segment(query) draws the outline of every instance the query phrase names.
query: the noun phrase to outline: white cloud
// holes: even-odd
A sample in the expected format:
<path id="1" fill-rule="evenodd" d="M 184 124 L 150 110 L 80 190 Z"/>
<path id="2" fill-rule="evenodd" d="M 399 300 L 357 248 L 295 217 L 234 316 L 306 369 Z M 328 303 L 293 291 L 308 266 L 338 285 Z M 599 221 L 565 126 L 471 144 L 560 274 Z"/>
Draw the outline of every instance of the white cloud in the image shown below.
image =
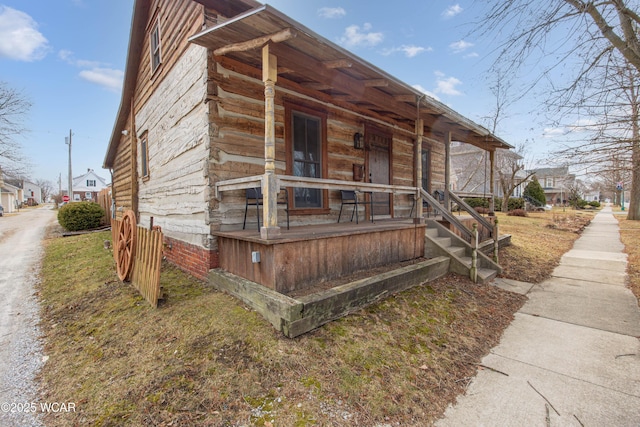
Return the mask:
<path id="1" fill-rule="evenodd" d="M 382 53 L 383 55 L 387 56 L 397 52 L 403 52 L 407 58 L 412 58 L 423 52 L 430 52 L 434 50 L 430 47 L 426 47 L 428 48 L 412 45 L 402 45 L 402 46 L 389 49 L 385 49 Z"/>
<path id="2" fill-rule="evenodd" d="M 457 15 L 463 11 L 463 8 L 458 4 L 456 4 L 451 6 L 441 13 L 444 18 L 451 18 Z"/>
<path id="3" fill-rule="evenodd" d="M 465 55 L 462 57 L 466 59 L 469 58 L 475 58 L 479 57 L 479 54 L 476 52 L 472 52 L 470 53 Z"/>
<path id="4" fill-rule="evenodd" d="M 4 6 L 0 6 L 0 57 L 29 62 L 39 60 L 46 56 L 48 49 L 48 42 L 44 35 L 37 30 L 38 25 L 36 21 L 27 14 L 18 10 Z"/>
<path id="5" fill-rule="evenodd" d="M 380 32 L 371 32 L 372 25 L 366 22 L 361 28 L 357 25 L 352 25 L 346 28 L 343 37 L 340 38 L 340 43 L 348 47 L 363 46 L 372 47 L 382 42 L 384 38 L 383 34 Z"/>
<path id="6" fill-rule="evenodd" d="M 59 50 L 58 57 L 70 65 L 80 68 L 86 68 L 77 74 L 85 80 L 99 85 L 113 91 L 117 91 L 121 90 L 124 76 L 124 71 L 108 68 L 108 65 L 101 62 L 81 59 L 76 59 L 73 52 L 69 50 Z"/>
<path id="7" fill-rule="evenodd" d="M 453 50 L 454 53 L 459 53 L 464 51 L 473 46 L 475 44 L 462 40 L 449 44 L 449 48 Z"/>
<path id="8" fill-rule="evenodd" d="M 105 65 L 98 61 L 94 61 L 81 59 L 76 59 L 73 52 L 68 50 L 62 50 L 58 51 L 58 57 L 69 64 L 82 68 L 96 68 Z"/>
<path id="9" fill-rule="evenodd" d="M 412 85 L 412 87 L 429 96 L 434 99 L 438 101 L 440 101 L 440 100 L 437 95 L 432 92 L 425 89 L 425 88 L 418 84 L 414 84 L 416 85 Z"/>
<path id="10" fill-rule="evenodd" d="M 544 138 L 554 138 L 554 137 L 566 135 L 568 132 L 566 128 L 562 127 L 558 127 L 554 128 L 544 128 L 543 135 Z"/>
<path id="11" fill-rule="evenodd" d="M 459 96 L 464 94 L 458 90 L 457 87 L 462 84 L 462 81 L 454 77 L 447 77 L 444 73 L 440 72 L 435 72 L 436 77 L 437 77 L 435 93 L 437 93 L 454 96 Z"/>
<path id="12" fill-rule="evenodd" d="M 89 70 L 84 70 L 79 73 L 79 76 L 85 80 L 102 86 L 110 90 L 117 91 L 121 91 L 124 75 L 124 71 L 107 68 L 93 68 Z"/>
<path id="13" fill-rule="evenodd" d="M 344 16 L 346 16 L 346 10 L 341 7 L 329 8 L 331 7 L 325 7 L 318 9 L 318 15 L 323 18 L 332 19 L 340 18 Z"/>

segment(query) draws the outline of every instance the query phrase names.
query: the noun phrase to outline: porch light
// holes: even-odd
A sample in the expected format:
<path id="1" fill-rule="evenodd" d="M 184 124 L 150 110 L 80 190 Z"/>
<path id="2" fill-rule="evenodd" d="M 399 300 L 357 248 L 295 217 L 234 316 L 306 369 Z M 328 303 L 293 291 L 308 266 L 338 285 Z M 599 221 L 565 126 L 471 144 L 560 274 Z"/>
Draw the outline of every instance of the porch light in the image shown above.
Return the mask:
<path id="1" fill-rule="evenodd" d="M 362 133 L 358 132 L 356 132 L 353 137 L 354 147 L 354 148 L 358 149 L 362 149 L 363 147 L 363 137 Z"/>

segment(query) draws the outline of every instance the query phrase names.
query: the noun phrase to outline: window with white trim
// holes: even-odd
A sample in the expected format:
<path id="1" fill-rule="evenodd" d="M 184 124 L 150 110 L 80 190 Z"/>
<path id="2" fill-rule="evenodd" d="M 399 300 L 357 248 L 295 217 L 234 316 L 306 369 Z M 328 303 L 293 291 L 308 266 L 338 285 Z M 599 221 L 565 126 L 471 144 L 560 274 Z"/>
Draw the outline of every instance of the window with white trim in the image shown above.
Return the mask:
<path id="1" fill-rule="evenodd" d="M 161 47 L 159 27 L 159 21 L 156 21 L 154 25 L 150 34 L 150 43 L 151 65 L 152 73 L 155 72 L 158 67 L 161 63 Z"/>

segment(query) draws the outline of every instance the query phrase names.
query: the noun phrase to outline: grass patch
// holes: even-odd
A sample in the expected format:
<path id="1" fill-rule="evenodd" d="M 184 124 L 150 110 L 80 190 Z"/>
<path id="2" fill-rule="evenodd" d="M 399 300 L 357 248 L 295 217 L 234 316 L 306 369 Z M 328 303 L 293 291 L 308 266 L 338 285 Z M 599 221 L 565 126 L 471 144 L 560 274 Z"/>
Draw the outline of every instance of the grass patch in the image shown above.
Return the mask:
<path id="1" fill-rule="evenodd" d="M 628 255 L 627 273 L 628 275 L 628 285 L 631 290 L 639 301 L 640 305 L 640 249 L 638 242 L 640 239 L 640 221 L 631 221 L 616 215 L 619 222 L 621 240 L 625 247 L 625 251 Z"/>
<path id="2" fill-rule="evenodd" d="M 108 232 L 47 240 L 41 283 L 42 325 L 48 359 L 40 375 L 44 401 L 76 402 L 77 412 L 46 416 L 47 426 L 89 425 L 112 426 L 167 425 L 181 426 L 238 425 L 373 425 L 377 424 L 426 425 L 436 420 L 464 389 L 476 371 L 476 364 L 495 344 L 525 298 L 491 286 L 479 286 L 453 274 L 389 298 L 296 339 L 286 339 L 257 314 L 229 295 L 221 293 L 168 265 L 164 265 L 161 280 L 167 300 L 155 310 L 130 286 L 117 281 L 112 253 L 102 243 L 111 237 Z"/>
<path id="3" fill-rule="evenodd" d="M 579 237 L 579 233 L 586 227 L 595 213 L 591 212 L 585 213 L 567 210 L 566 212 L 557 211 L 534 213 L 529 213 L 528 217 L 509 216 L 497 212 L 500 234 L 510 234 L 512 245 L 501 250 L 499 262 L 503 269 L 502 277 L 533 283 L 539 283 L 550 277 L 553 270 L 559 263 L 561 256 L 572 248 L 574 241 Z"/>

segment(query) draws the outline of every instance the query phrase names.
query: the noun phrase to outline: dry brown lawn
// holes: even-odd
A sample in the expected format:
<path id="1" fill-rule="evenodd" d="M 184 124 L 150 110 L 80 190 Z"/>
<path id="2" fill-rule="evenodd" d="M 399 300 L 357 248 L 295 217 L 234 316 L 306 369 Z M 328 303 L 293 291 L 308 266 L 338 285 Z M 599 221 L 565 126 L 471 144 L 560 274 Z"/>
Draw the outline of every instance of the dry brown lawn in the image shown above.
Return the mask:
<path id="1" fill-rule="evenodd" d="M 617 216 L 620 227 L 621 240 L 625 247 L 625 251 L 628 255 L 628 264 L 627 268 L 628 278 L 628 285 L 640 303 L 640 246 L 638 243 L 640 240 L 640 221 L 630 221 L 625 218 Z"/>
<path id="2" fill-rule="evenodd" d="M 492 286 L 472 284 L 467 278 L 450 275 L 386 299 L 296 339 L 286 339 L 257 314 L 237 300 L 191 278 L 169 265 L 163 266 L 162 282 L 167 299 L 157 310 L 150 307 L 131 286 L 117 281 L 111 252 L 103 248 L 103 241 L 110 238 L 109 232 L 64 238 L 51 238 L 47 243 L 40 292 L 45 350 L 49 358 L 40 375 L 43 401 L 74 402 L 78 412 L 46 416 L 47 426 L 204 426 L 243 425 L 276 426 L 428 425 L 440 417 L 446 408 L 464 389 L 479 368 L 480 360 L 496 343 L 526 298 Z M 525 218 L 500 216 L 501 232 L 513 234 L 513 246 L 501 252 L 506 278 L 539 281 L 547 275 L 579 234 L 564 227 L 565 221 L 549 212 Z M 572 228 L 578 221 L 574 218 L 567 222 Z"/>
<path id="3" fill-rule="evenodd" d="M 504 270 L 502 276 L 511 279 L 534 283 L 539 283 L 548 278 L 559 263 L 561 256 L 570 249 L 582 230 L 587 226 L 593 216 L 590 212 L 584 213 L 567 210 L 566 212 L 557 211 L 534 213 L 529 213 L 527 217 L 516 217 L 498 213 L 499 227 L 499 234 L 510 234 L 512 238 L 512 245 L 501 250 L 499 262 Z"/>

